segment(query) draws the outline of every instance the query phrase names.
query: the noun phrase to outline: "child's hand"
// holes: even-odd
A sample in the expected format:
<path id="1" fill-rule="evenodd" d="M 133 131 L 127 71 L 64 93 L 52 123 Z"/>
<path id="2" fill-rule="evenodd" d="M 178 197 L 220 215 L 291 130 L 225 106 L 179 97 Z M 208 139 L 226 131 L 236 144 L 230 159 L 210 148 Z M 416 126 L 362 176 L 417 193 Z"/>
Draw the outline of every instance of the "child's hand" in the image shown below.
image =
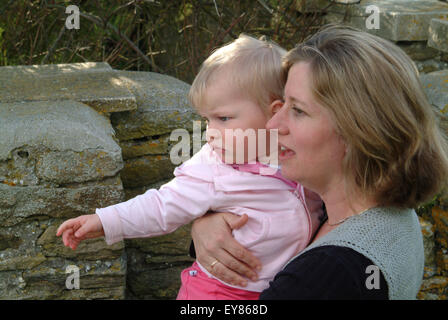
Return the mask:
<path id="1" fill-rule="evenodd" d="M 92 214 L 90 215 L 86 215 L 80 216 L 76 218 L 67 220 L 59 226 L 56 236 L 61 236 L 65 246 L 71 247 L 74 251 L 82 240 L 104 236 L 104 232 L 102 224 L 97 214 Z"/>

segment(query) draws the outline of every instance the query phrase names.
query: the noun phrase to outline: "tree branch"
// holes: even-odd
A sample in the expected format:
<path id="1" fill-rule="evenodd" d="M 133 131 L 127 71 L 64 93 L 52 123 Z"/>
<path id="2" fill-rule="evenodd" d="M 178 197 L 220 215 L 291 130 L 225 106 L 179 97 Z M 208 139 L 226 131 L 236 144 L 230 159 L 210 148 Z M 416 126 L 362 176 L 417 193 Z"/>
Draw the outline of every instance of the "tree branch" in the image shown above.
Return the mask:
<path id="1" fill-rule="evenodd" d="M 126 35 L 122 33 L 113 25 L 108 22 L 105 25 L 101 18 L 96 16 L 80 12 L 80 16 L 96 24 L 104 27 L 104 25 L 125 41 L 140 57 L 153 68 L 154 71 L 164 73 L 162 69 L 159 67 L 144 54 Z M 65 7 L 58 5 L 54 5 L 48 4 L 47 7 L 52 8 L 57 8 L 65 10 Z"/>

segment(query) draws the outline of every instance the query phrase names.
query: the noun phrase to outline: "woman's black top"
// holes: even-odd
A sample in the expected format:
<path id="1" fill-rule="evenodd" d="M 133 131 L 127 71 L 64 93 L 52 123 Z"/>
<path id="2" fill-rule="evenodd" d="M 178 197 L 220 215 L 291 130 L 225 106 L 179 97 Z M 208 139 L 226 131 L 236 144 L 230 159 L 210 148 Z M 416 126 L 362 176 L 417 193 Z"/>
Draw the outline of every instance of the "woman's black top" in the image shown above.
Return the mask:
<path id="1" fill-rule="evenodd" d="M 322 246 L 311 249 L 292 261 L 281 271 L 275 276 L 269 287 L 261 293 L 260 299 L 269 300 L 305 299 L 322 300 L 348 299 L 353 300 L 388 300 L 388 288 L 384 277 L 380 270 L 374 271 L 367 267 L 374 264 L 369 259 L 352 249 L 338 246 Z"/>
<path id="2" fill-rule="evenodd" d="M 375 277 L 375 273 L 366 269 L 373 263 L 366 257 L 352 249 L 338 246 L 322 246 L 310 250 L 293 260 L 281 271 L 275 276 L 269 287 L 261 293 L 260 299 L 269 300 L 285 300 L 292 299 L 301 300 L 305 299 L 320 300 L 324 299 L 333 300 L 339 299 L 388 300 L 388 288 L 383 274 L 378 270 L 379 281 Z M 196 259 L 193 240 L 190 246 L 190 255 Z"/>

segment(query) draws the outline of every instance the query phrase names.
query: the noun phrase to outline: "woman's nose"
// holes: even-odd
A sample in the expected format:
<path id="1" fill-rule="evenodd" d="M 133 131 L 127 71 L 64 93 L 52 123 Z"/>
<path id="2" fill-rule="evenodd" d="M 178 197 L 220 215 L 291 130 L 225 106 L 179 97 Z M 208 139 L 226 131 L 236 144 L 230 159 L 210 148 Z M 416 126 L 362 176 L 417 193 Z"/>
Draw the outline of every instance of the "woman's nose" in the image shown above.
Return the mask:
<path id="1" fill-rule="evenodd" d="M 267 121 L 266 128 L 267 130 L 274 129 L 278 129 L 278 134 L 285 135 L 289 133 L 289 130 L 287 126 L 286 115 L 285 117 L 286 110 L 285 105 L 277 110 L 271 119 Z"/>

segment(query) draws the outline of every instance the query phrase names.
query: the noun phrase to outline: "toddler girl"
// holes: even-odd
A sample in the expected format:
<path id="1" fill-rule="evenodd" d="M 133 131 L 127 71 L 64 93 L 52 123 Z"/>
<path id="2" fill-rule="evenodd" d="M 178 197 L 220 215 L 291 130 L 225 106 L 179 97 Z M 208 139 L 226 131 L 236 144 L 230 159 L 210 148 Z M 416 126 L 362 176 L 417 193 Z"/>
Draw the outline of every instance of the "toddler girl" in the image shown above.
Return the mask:
<path id="1" fill-rule="evenodd" d="M 318 225 L 318 219 L 322 211 L 322 203 L 319 197 L 304 191 L 303 187 L 282 177 L 277 167 L 266 164 L 266 158 L 278 154 L 277 145 L 270 151 L 271 139 L 276 137 L 264 133 L 265 125 L 274 112 L 272 102 L 282 98 L 285 77 L 282 71 L 281 61 L 285 51 L 272 43 L 242 35 L 238 39 L 214 52 L 203 64 L 191 87 L 189 97 L 197 112 L 207 120 L 207 143 L 190 159 L 174 170 L 175 178 L 157 190 L 153 189 L 126 202 L 96 210 L 96 214 L 82 216 L 68 220 L 59 227 L 57 235 L 63 235 L 64 244 L 75 249 L 81 240 L 104 235 L 107 243 L 112 244 L 125 238 L 152 237 L 169 233 L 210 211 L 230 212 L 240 215 L 247 214 L 249 218 L 246 224 L 233 232 L 235 239 L 251 251 L 261 262 L 263 266 L 256 281 L 248 281 L 246 288 L 225 283 L 213 276 L 197 262 L 181 273 L 182 284 L 177 299 L 257 299 L 261 291 L 267 288 L 274 276 L 289 260 L 306 247 Z"/>

